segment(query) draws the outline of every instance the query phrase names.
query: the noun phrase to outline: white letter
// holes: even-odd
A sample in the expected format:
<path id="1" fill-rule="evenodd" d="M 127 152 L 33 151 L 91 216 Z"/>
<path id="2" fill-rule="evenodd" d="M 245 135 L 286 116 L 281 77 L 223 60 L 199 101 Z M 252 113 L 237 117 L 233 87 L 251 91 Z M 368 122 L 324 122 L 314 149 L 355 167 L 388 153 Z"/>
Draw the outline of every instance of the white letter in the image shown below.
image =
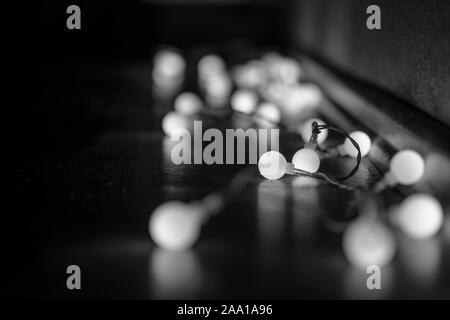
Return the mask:
<path id="1" fill-rule="evenodd" d="M 171 137 L 171 141 L 179 141 L 181 137 L 181 141 L 172 147 L 171 154 L 171 159 L 173 163 L 177 165 L 182 164 L 191 164 L 191 136 L 189 131 L 185 129 L 179 128 L 181 129 L 177 129 Z"/>
<path id="2" fill-rule="evenodd" d="M 79 6 L 75 5 L 71 5 L 67 7 L 66 13 L 71 15 L 67 18 L 66 25 L 69 30 L 77 29 L 81 29 L 81 11 Z"/>
<path id="3" fill-rule="evenodd" d="M 67 278 L 66 282 L 66 285 L 69 290 L 77 289 L 81 289 L 81 271 L 79 266 L 75 265 L 70 265 L 69 267 L 68 265 L 66 272 L 68 274 L 72 274 Z"/>
<path id="4" fill-rule="evenodd" d="M 375 5 L 369 5 L 371 6 L 367 7 L 366 13 L 369 14 L 373 14 L 367 18 L 366 25 L 369 30 L 377 29 L 381 29 L 381 10 L 379 6 Z"/>
<path id="5" fill-rule="evenodd" d="M 203 132 L 202 131 L 202 121 L 194 121 L 194 164 L 202 164 L 202 149 L 203 145 L 202 136 Z"/>
<path id="6" fill-rule="evenodd" d="M 223 164 L 223 139 L 220 130 L 211 128 L 205 131 L 203 138 L 204 141 L 211 141 L 213 136 L 215 140 L 206 146 L 203 152 L 203 161 L 209 165 L 214 163 L 219 164 Z M 212 154 L 214 150 L 214 157 Z"/>
<path id="7" fill-rule="evenodd" d="M 377 289 L 381 289 L 381 271 L 378 265 L 371 265 L 367 267 L 366 272 L 367 274 L 371 274 L 372 275 L 368 277 L 366 284 L 368 289 L 370 290 Z"/>

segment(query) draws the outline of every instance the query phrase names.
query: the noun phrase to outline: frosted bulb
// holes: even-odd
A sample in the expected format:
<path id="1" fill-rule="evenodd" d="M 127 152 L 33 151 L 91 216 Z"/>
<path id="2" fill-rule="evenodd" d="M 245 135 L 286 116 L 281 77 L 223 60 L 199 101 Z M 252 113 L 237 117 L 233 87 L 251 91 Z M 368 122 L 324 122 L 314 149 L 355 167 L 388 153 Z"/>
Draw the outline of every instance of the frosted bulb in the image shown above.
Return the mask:
<path id="1" fill-rule="evenodd" d="M 425 170 L 425 166 L 424 161 L 420 154 L 415 151 L 411 150 L 405 150 L 399 152 L 395 154 L 390 163 L 390 170 L 393 176 L 398 183 L 405 185 L 409 185 L 413 184 L 417 182 L 421 179 L 423 175 Z"/>
<path id="2" fill-rule="evenodd" d="M 419 194 L 414 194 L 405 199 L 394 213 L 394 220 L 401 230 L 410 236 L 416 238 L 428 238 L 434 236 L 440 229 L 443 223 L 444 218 L 443 209 L 439 202 L 432 196 L 427 194 L 417 193 Z"/>
<path id="3" fill-rule="evenodd" d="M 218 99 L 224 98 L 228 98 L 229 93 L 231 92 L 232 86 L 231 80 L 224 74 L 220 74 L 222 75 L 217 75 L 210 77 L 208 81 L 204 83 L 206 94 L 209 98 Z"/>
<path id="4" fill-rule="evenodd" d="M 303 124 L 299 132 L 305 142 L 309 142 L 312 134 L 312 126 L 313 122 L 317 122 L 318 125 L 325 125 L 325 123 L 322 119 L 312 118 L 314 119 L 310 119 L 303 123 Z M 328 130 L 321 130 L 321 131 L 317 136 L 317 143 L 320 144 L 324 143 L 327 138 L 328 134 Z"/>
<path id="5" fill-rule="evenodd" d="M 167 250 L 184 250 L 192 247 L 199 237 L 201 225 L 198 215 L 197 208 L 188 205 L 182 202 L 176 201 L 171 201 L 158 206 L 151 216 L 149 222 L 149 233 L 156 244 L 160 247 Z"/>
<path id="6" fill-rule="evenodd" d="M 299 64 L 294 59 L 290 58 L 282 58 L 284 59 L 280 60 L 276 66 L 279 79 L 284 83 L 288 85 L 292 85 L 297 83 L 300 77 L 301 73 L 301 69 Z"/>
<path id="7" fill-rule="evenodd" d="M 199 62 L 197 67 L 198 75 L 201 80 L 206 80 L 212 76 L 215 76 L 225 71 L 226 67 L 224 62 L 220 56 L 214 54 L 210 54 L 201 58 Z"/>
<path id="8" fill-rule="evenodd" d="M 232 73 L 234 82 L 235 82 L 237 87 L 241 88 L 245 88 L 254 89 L 259 87 L 266 82 L 266 74 L 263 63 L 258 61 L 252 61 L 247 64 L 234 67 Z"/>
<path id="9" fill-rule="evenodd" d="M 313 173 L 317 172 L 320 166 L 320 159 L 316 152 L 313 150 L 309 148 L 305 148 L 297 151 L 294 155 L 292 159 L 292 162 L 294 166 L 294 168 Z"/>
<path id="10" fill-rule="evenodd" d="M 178 76 L 185 71 L 186 64 L 184 59 L 178 52 L 171 50 L 164 49 L 157 52 L 154 57 L 154 71 L 164 77 L 173 77 Z"/>
<path id="11" fill-rule="evenodd" d="M 280 153 L 276 151 L 269 151 L 262 154 L 258 162 L 258 168 L 261 175 L 267 179 L 272 180 L 276 180 L 282 178 L 286 172 L 287 162 L 284 156 Z"/>
<path id="12" fill-rule="evenodd" d="M 366 156 L 369 152 L 371 147 L 371 140 L 369 136 L 365 133 L 361 131 L 355 131 L 351 133 L 350 132 L 349 136 L 356 141 L 359 146 L 361 154 L 361 158 L 362 157 Z M 350 139 L 346 138 L 344 143 L 344 147 L 347 155 L 351 157 L 356 158 L 358 154 L 358 152 L 354 145 L 352 143 Z"/>
<path id="13" fill-rule="evenodd" d="M 162 120 L 162 128 L 164 132 L 167 136 L 171 137 L 175 135 L 179 129 L 189 129 L 190 125 L 190 121 L 183 116 L 180 115 L 175 112 L 171 111 L 164 116 Z"/>
<path id="14" fill-rule="evenodd" d="M 235 92 L 231 98 L 231 106 L 233 110 L 247 114 L 251 114 L 256 108 L 258 102 L 258 98 L 256 94 L 254 92 L 247 90 L 239 90 Z"/>
<path id="15" fill-rule="evenodd" d="M 192 116 L 201 111 L 202 107 L 202 102 L 200 98 L 195 94 L 191 92 L 186 92 L 181 94 L 175 99 L 174 106 L 175 111 L 181 115 L 188 116 Z"/>
<path id="16" fill-rule="evenodd" d="M 363 217 L 357 219 L 348 225 L 344 232 L 343 239 L 343 250 L 345 255 L 352 265 L 353 265 L 364 270 L 371 265 L 377 265 L 380 267 L 387 265 L 392 259 L 396 250 L 396 244 L 395 239 L 392 233 L 385 225 L 371 217 Z"/>
<path id="17" fill-rule="evenodd" d="M 257 118 L 263 119 L 273 124 L 277 124 L 280 122 L 281 118 L 281 113 L 279 109 L 275 104 L 268 102 L 264 102 L 262 103 L 261 103 L 256 111 Z"/>

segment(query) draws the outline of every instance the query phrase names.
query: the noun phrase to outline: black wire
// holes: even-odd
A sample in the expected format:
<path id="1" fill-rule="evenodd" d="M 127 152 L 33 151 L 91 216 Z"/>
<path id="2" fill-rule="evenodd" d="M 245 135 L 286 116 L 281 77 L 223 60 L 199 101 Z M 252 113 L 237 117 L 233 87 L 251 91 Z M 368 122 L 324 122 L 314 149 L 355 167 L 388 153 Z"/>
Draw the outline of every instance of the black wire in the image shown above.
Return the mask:
<path id="1" fill-rule="evenodd" d="M 349 174 L 345 176 L 336 178 L 334 179 L 341 180 L 345 180 L 355 175 L 359 168 L 361 160 L 361 153 L 360 148 L 357 142 L 352 138 L 350 136 L 347 132 L 341 129 L 333 127 L 329 125 L 319 125 L 315 120 L 312 124 L 312 134 L 309 142 L 317 145 L 316 141 L 318 135 L 321 131 L 326 129 L 334 131 L 339 134 L 349 139 L 358 152 L 357 157 L 357 162 L 355 166 Z"/>

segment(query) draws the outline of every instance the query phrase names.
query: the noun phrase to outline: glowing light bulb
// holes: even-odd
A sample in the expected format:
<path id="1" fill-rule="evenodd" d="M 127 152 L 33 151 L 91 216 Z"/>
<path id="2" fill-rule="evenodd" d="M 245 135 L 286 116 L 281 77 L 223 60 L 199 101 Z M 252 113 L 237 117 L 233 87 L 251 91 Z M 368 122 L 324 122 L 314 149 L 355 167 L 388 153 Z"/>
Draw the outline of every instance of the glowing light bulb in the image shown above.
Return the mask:
<path id="1" fill-rule="evenodd" d="M 153 60 L 154 64 L 154 68 L 153 69 L 156 75 L 163 77 L 167 77 L 171 78 L 176 77 L 183 73 L 185 71 L 186 65 L 185 61 L 182 55 L 174 50 L 162 49 L 156 53 Z"/>
<path id="2" fill-rule="evenodd" d="M 224 72 L 226 68 L 225 63 L 221 57 L 217 55 L 213 54 L 208 54 L 200 59 L 197 66 L 198 77 L 202 80 L 207 80 L 211 77 L 216 76 Z"/>
<path id="3" fill-rule="evenodd" d="M 406 198 L 394 212 L 394 221 L 400 228 L 404 232 L 408 235 L 415 238 L 428 238 L 434 236 L 440 229 L 444 220 L 444 216 L 443 209 L 439 202 L 431 195 L 421 193 L 417 193 Z"/>
<path id="4" fill-rule="evenodd" d="M 371 140 L 369 136 L 365 133 L 361 131 L 355 131 L 351 133 L 350 132 L 349 136 L 356 141 L 359 146 L 361 154 L 361 158 L 362 157 L 366 156 L 369 152 L 371 147 Z M 343 146 L 345 150 L 345 154 L 353 158 L 356 158 L 358 154 L 357 150 L 350 140 L 350 139 L 346 138 Z"/>
<path id="5" fill-rule="evenodd" d="M 298 82 L 301 75 L 301 69 L 299 64 L 294 59 L 290 58 L 284 58 L 280 60 L 279 60 L 276 67 L 277 72 L 279 79 L 282 82 L 288 85 L 293 85 L 297 83 Z"/>
<path id="6" fill-rule="evenodd" d="M 209 78 L 209 80 L 204 83 L 204 88 L 207 101 L 214 107 L 220 106 L 224 106 L 225 103 L 228 99 L 230 93 L 232 89 L 232 83 L 228 76 L 224 74 L 220 74 L 222 75 L 213 76 Z"/>
<path id="7" fill-rule="evenodd" d="M 390 171 L 395 181 L 401 184 L 406 185 L 411 185 L 417 182 L 421 179 L 423 175 L 425 170 L 425 166 L 424 161 L 420 154 L 415 151 L 411 150 L 404 150 L 397 153 L 393 157 L 390 162 Z"/>
<path id="8" fill-rule="evenodd" d="M 179 201 L 171 201 L 163 204 L 156 208 L 149 220 L 149 233 L 156 244 L 160 247 L 167 250 L 184 250 L 193 246 L 200 236 L 201 223 L 198 217 L 199 212 L 198 207 L 191 206 Z"/>
<path id="9" fill-rule="evenodd" d="M 275 125 L 279 123 L 281 119 L 281 113 L 279 109 L 275 104 L 268 102 L 264 102 L 260 104 L 255 113 L 256 114 L 256 118 L 255 120 L 261 125 L 266 126 Z"/>
<path id="10" fill-rule="evenodd" d="M 203 105 L 201 99 L 195 94 L 191 92 L 186 92 L 181 94 L 175 99 L 174 106 L 175 111 L 181 115 L 188 116 L 192 116 L 199 112 L 202 108 Z"/>
<path id="11" fill-rule="evenodd" d="M 314 119 L 310 119 L 303 123 L 303 124 L 299 130 L 298 130 L 302 138 L 305 142 L 309 142 L 312 134 L 312 126 L 313 122 L 317 122 L 318 125 L 325 125 L 325 123 L 322 119 L 312 118 Z M 317 141 L 316 139 L 317 144 L 323 144 L 327 138 L 328 134 L 328 130 L 321 130 L 321 131 L 317 136 Z"/>
<path id="12" fill-rule="evenodd" d="M 169 112 L 163 117 L 162 122 L 162 128 L 165 134 L 170 137 L 174 136 L 177 132 L 178 130 L 183 129 L 189 129 L 191 125 L 191 123 L 188 119 L 181 115 L 176 113 L 177 112 L 170 111 L 172 112 Z"/>
<path id="13" fill-rule="evenodd" d="M 249 90 L 238 90 L 232 95 L 231 100 L 231 107 L 233 110 L 247 114 L 249 114 L 253 113 L 256 108 L 258 102 L 258 98 L 256 94 L 253 92 Z"/>
<path id="14" fill-rule="evenodd" d="M 304 148 L 299 150 L 293 155 L 292 162 L 295 168 L 298 169 L 312 173 L 316 173 L 320 166 L 320 159 L 316 152 L 313 150 L 309 148 Z"/>
<path id="15" fill-rule="evenodd" d="M 393 234 L 384 224 L 372 217 L 362 217 L 357 219 L 348 225 L 344 232 L 343 239 L 343 250 L 345 255 L 352 265 L 353 265 L 364 270 L 371 265 L 377 265 L 381 267 L 385 266 L 391 261 L 395 254 L 397 246 Z"/>
<path id="16" fill-rule="evenodd" d="M 258 168 L 261 175 L 267 179 L 272 180 L 276 180 L 282 178 L 286 173 L 288 164 L 286 158 L 280 153 L 276 151 L 269 151 L 263 154 L 262 154 L 258 162 Z"/>
<path id="17" fill-rule="evenodd" d="M 240 65 L 233 68 L 232 73 L 233 79 L 237 87 L 242 88 L 254 89 L 259 87 L 265 83 L 266 79 L 266 73 L 265 68 L 263 63 L 255 60 L 256 61 L 251 61 L 245 65 Z"/>

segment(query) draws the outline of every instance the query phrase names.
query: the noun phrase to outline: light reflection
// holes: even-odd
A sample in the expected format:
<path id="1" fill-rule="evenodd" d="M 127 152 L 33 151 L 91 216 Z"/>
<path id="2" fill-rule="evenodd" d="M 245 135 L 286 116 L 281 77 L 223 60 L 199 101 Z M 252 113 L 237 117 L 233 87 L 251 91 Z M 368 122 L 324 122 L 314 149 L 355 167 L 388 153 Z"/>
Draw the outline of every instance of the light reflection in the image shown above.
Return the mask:
<path id="1" fill-rule="evenodd" d="M 275 180 L 266 180 L 261 182 L 258 186 L 257 204 L 258 210 L 258 230 L 262 247 L 276 245 L 280 245 L 282 237 L 285 217 L 284 214 L 286 210 L 287 191 L 284 182 Z"/>
<path id="2" fill-rule="evenodd" d="M 311 239 L 316 231 L 315 227 L 317 223 L 317 207 L 319 200 L 319 196 L 317 188 L 318 182 L 316 179 L 304 176 L 300 176 L 292 179 L 293 209 L 293 222 L 292 226 L 295 238 L 304 240 L 305 239 Z"/>
<path id="3" fill-rule="evenodd" d="M 402 235 L 399 238 L 399 255 L 400 263 L 408 276 L 411 283 L 422 289 L 430 288 L 434 286 L 438 280 L 439 272 L 441 261 L 441 244 L 439 238 L 421 239 L 415 239 Z"/>
<path id="4" fill-rule="evenodd" d="M 151 298 L 156 299 L 185 299 L 194 298 L 199 295 L 201 289 L 204 285 L 204 277 L 200 263 L 195 253 L 191 251 L 185 251 L 175 252 L 167 251 L 156 248 L 151 254 L 149 260 L 149 277 Z"/>

